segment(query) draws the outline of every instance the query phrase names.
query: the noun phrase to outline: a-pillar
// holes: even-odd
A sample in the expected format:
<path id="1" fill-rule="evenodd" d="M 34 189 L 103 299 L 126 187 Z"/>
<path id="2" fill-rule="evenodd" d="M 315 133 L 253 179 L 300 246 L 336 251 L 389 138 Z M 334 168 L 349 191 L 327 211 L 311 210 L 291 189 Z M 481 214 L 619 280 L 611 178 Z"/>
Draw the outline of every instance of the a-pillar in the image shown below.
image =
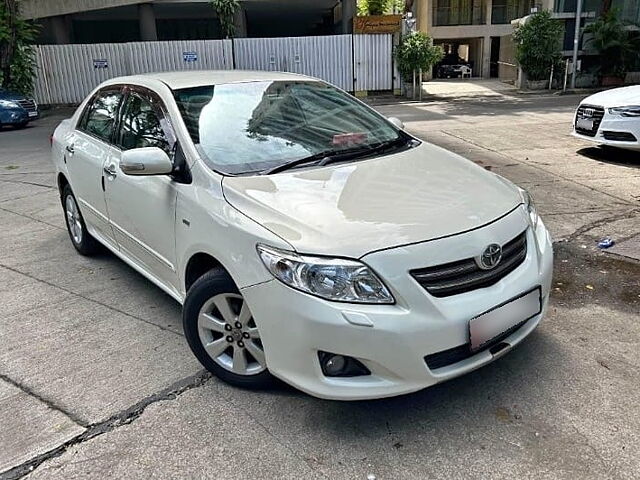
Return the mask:
<path id="1" fill-rule="evenodd" d="M 139 15 L 140 35 L 142 41 L 157 41 L 158 39 L 155 13 L 152 4 L 148 3 L 139 4 Z"/>

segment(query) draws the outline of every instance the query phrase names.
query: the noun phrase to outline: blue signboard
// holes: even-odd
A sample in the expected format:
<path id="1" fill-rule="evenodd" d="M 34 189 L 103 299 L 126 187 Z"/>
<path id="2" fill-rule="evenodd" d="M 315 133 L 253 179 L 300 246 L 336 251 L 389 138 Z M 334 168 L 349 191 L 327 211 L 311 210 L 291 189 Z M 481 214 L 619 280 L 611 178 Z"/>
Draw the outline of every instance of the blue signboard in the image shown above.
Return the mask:
<path id="1" fill-rule="evenodd" d="M 94 59 L 93 61 L 94 69 L 107 69 L 108 67 L 108 60 L 106 59 Z"/>
<path id="2" fill-rule="evenodd" d="M 186 62 L 195 62 L 198 60 L 198 56 L 197 52 L 189 51 L 191 52 L 183 52 L 183 60 Z"/>

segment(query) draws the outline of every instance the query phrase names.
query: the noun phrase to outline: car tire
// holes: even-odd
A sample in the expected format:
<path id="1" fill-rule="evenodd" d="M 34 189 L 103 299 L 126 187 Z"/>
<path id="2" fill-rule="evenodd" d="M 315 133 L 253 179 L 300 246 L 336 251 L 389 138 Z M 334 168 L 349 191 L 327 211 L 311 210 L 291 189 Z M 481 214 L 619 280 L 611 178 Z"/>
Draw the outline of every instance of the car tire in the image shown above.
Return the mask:
<path id="1" fill-rule="evenodd" d="M 22 129 L 23 129 L 27 126 L 28 122 L 21 122 L 23 123 L 13 124 L 13 128 L 17 130 Z"/>
<path id="2" fill-rule="evenodd" d="M 239 387 L 258 389 L 273 387 L 275 380 L 268 370 L 264 358 L 264 351 L 255 322 L 244 299 L 229 274 L 221 268 L 216 268 L 204 274 L 189 288 L 183 308 L 183 326 L 186 339 L 195 356 L 206 369 L 225 382 Z"/>
<path id="3" fill-rule="evenodd" d="M 90 256 L 96 253 L 100 250 L 100 245 L 96 239 L 88 232 L 84 220 L 80 211 L 75 197 L 68 183 L 63 189 L 61 200 L 68 232 L 72 243 L 75 248 L 81 255 Z"/>

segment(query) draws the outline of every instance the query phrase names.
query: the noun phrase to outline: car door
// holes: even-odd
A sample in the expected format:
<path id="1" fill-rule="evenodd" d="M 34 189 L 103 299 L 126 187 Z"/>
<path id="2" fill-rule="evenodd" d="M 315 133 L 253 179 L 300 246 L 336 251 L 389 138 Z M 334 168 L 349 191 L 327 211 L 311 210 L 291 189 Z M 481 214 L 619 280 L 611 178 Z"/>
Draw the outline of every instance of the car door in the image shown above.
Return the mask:
<path id="1" fill-rule="evenodd" d="M 114 132 L 119 109 L 123 100 L 123 95 L 121 87 L 108 87 L 96 93 L 88 103 L 75 129 L 66 139 L 65 150 L 65 160 L 71 186 L 85 221 L 91 233 L 104 242 L 110 244 L 115 247 L 114 235 L 108 219 L 109 217 L 104 193 L 103 174 L 103 169 L 111 154 L 111 143 Z"/>
<path id="2" fill-rule="evenodd" d="M 166 287 L 177 292 L 178 276 L 176 269 L 175 238 L 175 214 L 178 185 L 169 175 L 143 176 L 126 175 L 119 167 L 122 152 L 132 149 L 147 147 L 160 147 L 172 158 L 176 144 L 176 138 L 168 116 L 160 98 L 146 89 L 129 89 L 122 105 L 120 120 L 116 131 L 113 150 L 105 168 L 105 191 L 109 217 L 120 251 Z"/>

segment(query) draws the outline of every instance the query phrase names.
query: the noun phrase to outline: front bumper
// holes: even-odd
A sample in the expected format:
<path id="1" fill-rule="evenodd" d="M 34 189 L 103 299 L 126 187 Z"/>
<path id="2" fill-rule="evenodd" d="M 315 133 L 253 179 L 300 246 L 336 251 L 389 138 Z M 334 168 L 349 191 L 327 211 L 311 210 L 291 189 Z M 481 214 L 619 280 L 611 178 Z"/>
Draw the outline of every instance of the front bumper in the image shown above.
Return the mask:
<path id="1" fill-rule="evenodd" d="M 625 117 L 617 115 L 611 115 L 608 111 L 608 109 L 604 109 L 604 115 L 595 135 L 591 136 L 577 132 L 575 126 L 576 120 L 574 120 L 572 135 L 577 138 L 596 143 L 600 145 L 604 145 L 633 150 L 640 150 L 640 118 L 636 117 Z M 632 135 L 628 139 L 623 141 L 615 139 L 615 135 L 611 134 L 621 134 L 627 136 Z"/>
<path id="2" fill-rule="evenodd" d="M 39 118 L 39 110 L 34 110 L 32 114 L 27 110 L 21 107 L 17 108 L 0 108 L 0 124 L 5 125 L 12 125 L 23 124 L 36 119 Z"/>
<path id="3" fill-rule="evenodd" d="M 546 312 L 551 281 L 553 257 L 549 233 L 540 221 L 536 230 L 528 228 L 528 252 L 525 260 L 518 268 L 492 286 L 445 298 L 436 298 L 428 294 L 407 272 L 420 265 L 420 259 L 429 258 L 434 265 L 473 253 L 487 244 L 487 239 L 503 241 L 515 232 L 526 229 L 528 216 L 519 208 L 509 215 L 481 229 L 452 237 L 370 254 L 362 258 L 385 280 L 397 299 L 396 305 L 360 305 L 329 302 L 294 290 L 275 280 L 245 288 L 242 292 L 252 311 L 260 331 L 269 370 L 277 377 L 305 392 L 321 398 L 345 400 L 380 398 L 413 392 L 472 371 L 502 356 L 534 330 Z M 427 367 L 425 356 L 469 343 L 468 324 L 470 319 L 538 285 L 542 288 L 542 313 L 529 320 L 503 340 L 505 347 L 495 354 L 485 350 L 458 362 L 433 370 Z M 370 369 L 371 375 L 347 378 L 323 376 L 318 359 L 318 350 L 355 357 Z"/>

